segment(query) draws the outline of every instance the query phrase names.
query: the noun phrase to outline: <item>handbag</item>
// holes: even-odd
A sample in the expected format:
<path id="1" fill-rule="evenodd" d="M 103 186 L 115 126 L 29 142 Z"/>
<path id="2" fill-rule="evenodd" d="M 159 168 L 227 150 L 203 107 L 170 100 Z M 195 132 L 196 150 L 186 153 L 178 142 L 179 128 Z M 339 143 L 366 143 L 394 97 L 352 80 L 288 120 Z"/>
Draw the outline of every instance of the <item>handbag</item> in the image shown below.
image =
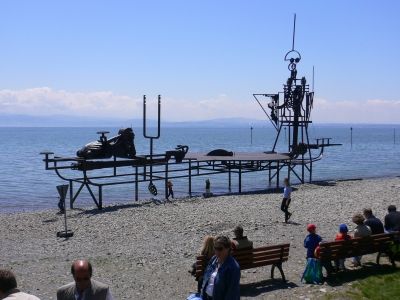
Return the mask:
<path id="1" fill-rule="evenodd" d="M 320 260 L 312 258 L 308 258 L 305 270 L 302 277 L 300 281 L 300 284 L 302 284 L 303 278 L 306 283 L 312 283 L 317 284 L 322 283 L 323 280 L 322 267 Z"/>

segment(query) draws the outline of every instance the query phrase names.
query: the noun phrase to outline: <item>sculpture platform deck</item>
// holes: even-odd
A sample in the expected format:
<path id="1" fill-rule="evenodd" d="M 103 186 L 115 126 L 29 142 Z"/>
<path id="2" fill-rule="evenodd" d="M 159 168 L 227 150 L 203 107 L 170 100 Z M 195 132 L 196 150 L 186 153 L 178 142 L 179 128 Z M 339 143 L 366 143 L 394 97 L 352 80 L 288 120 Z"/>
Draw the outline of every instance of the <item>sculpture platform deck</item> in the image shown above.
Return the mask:
<path id="1" fill-rule="evenodd" d="M 288 154 L 280 153 L 275 153 L 253 152 L 234 152 L 232 156 L 210 156 L 205 152 L 192 153 L 188 152 L 185 156 L 184 160 L 197 160 L 198 162 L 215 161 L 253 161 L 272 162 L 285 161 L 290 159 L 290 156 Z"/>

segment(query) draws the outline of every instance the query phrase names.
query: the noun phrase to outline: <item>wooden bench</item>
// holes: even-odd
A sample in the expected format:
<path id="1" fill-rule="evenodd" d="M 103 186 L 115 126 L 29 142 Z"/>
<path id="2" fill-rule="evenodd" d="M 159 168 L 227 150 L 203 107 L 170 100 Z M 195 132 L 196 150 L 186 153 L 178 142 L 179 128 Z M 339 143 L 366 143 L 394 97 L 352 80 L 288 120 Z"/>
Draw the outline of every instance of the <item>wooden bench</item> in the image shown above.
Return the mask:
<path id="1" fill-rule="evenodd" d="M 360 237 L 347 240 L 334 241 L 321 243 L 320 248 L 320 258 L 322 265 L 326 270 L 329 278 L 332 272 L 332 261 L 347 258 L 369 254 L 378 253 L 376 260 L 376 263 L 379 265 L 382 253 L 388 253 L 390 243 L 400 233 L 396 232 L 397 233 L 386 233 L 374 235 L 367 237 Z M 395 267 L 394 261 L 391 261 L 393 266 Z"/>
<path id="2" fill-rule="evenodd" d="M 282 263 L 288 260 L 289 254 L 290 243 L 286 244 L 280 244 L 255 248 L 248 250 L 241 250 L 233 252 L 232 251 L 232 255 L 238 263 L 241 270 L 249 269 L 263 266 L 272 265 L 271 272 L 271 278 L 274 278 L 274 270 L 276 266 L 281 274 L 283 282 L 286 282 L 285 276 L 282 267 Z M 203 275 L 207 265 L 204 264 L 204 256 L 197 256 L 197 267 L 195 277 L 203 276 Z"/>

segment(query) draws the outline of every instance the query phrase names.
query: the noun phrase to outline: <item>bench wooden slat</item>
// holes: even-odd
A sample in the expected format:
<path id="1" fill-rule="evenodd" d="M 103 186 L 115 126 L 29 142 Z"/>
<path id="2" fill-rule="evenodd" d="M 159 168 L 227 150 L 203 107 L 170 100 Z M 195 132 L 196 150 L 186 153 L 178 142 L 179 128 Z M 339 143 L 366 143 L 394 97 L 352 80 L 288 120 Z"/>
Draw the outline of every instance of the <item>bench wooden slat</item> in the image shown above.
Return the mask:
<path id="1" fill-rule="evenodd" d="M 267 246 L 260 247 L 247 250 L 237 251 L 238 252 L 250 251 L 254 253 L 258 252 L 262 252 L 270 250 L 273 250 L 282 246 L 285 248 L 287 247 L 288 248 L 290 247 L 290 243 L 285 243 L 283 244 L 278 244 Z"/>
<path id="2" fill-rule="evenodd" d="M 248 260 L 250 259 L 255 262 L 260 261 L 262 261 L 268 259 L 276 259 L 281 260 L 282 257 L 282 262 L 284 262 L 288 260 L 286 258 L 288 257 L 289 251 L 283 251 L 283 253 L 274 254 L 272 255 L 268 254 L 253 256 L 250 255 L 246 256 L 235 257 L 236 260 L 240 265 L 242 261 Z"/>
<path id="3" fill-rule="evenodd" d="M 246 250 L 241 250 L 234 252 L 232 252 L 232 256 L 236 258 L 237 257 L 249 255 L 257 256 L 259 255 L 263 255 L 267 253 L 274 254 L 279 254 L 281 251 L 283 247 L 284 251 L 289 251 L 290 247 L 290 244 L 282 244 L 280 245 L 275 245 L 275 247 L 271 246 Z"/>
<path id="4" fill-rule="evenodd" d="M 280 260 L 278 259 L 272 259 L 270 260 L 260 261 L 258 262 L 246 264 L 240 264 L 240 266 L 241 270 L 254 268 L 256 267 L 260 267 L 269 265 L 278 264 L 280 263 Z"/>
<path id="5" fill-rule="evenodd" d="M 379 243 L 383 243 L 385 242 L 390 243 L 392 239 L 392 237 L 390 233 L 385 233 L 381 234 L 373 235 L 369 237 L 362 237 L 354 238 L 347 240 L 332 241 L 321 244 L 330 244 L 330 247 L 338 246 L 344 244 L 353 243 L 354 240 L 360 241 L 360 242 L 364 241 L 368 241 L 372 240 L 374 242 Z"/>
<path id="6" fill-rule="evenodd" d="M 370 249 L 383 249 L 387 248 L 390 243 L 383 244 L 369 243 L 358 243 L 355 241 L 354 243 L 348 244 L 344 244 L 341 246 L 335 245 L 337 246 L 331 247 L 330 247 L 329 251 L 334 252 L 345 252 L 356 248 L 361 249 L 361 248 Z M 327 247 L 323 247 L 321 246 L 320 254 L 321 253 L 325 253 L 329 250 L 328 249 Z"/>
<path id="7" fill-rule="evenodd" d="M 284 251 L 282 255 L 281 254 L 277 255 L 268 255 L 268 254 L 260 256 L 255 257 L 249 256 L 242 256 L 239 258 L 235 258 L 236 261 L 240 264 L 244 261 L 248 261 L 250 260 L 255 262 L 267 260 L 276 259 L 281 260 L 282 258 L 282 262 L 283 262 L 287 261 L 285 260 L 288 256 L 289 255 L 289 251 Z"/>
<path id="8" fill-rule="evenodd" d="M 282 252 L 281 249 L 278 249 L 278 250 L 266 252 L 263 252 L 251 253 L 243 255 L 234 253 L 232 255 L 237 261 L 242 259 L 244 258 L 251 257 L 256 259 L 257 258 L 268 256 L 273 257 L 280 257 Z M 289 249 L 284 249 L 283 252 L 284 254 L 289 252 Z"/>
<path id="9" fill-rule="evenodd" d="M 243 265 L 241 264 L 255 263 L 253 264 L 263 263 L 266 265 L 268 265 L 280 262 L 284 262 L 288 260 L 289 256 L 289 251 L 285 251 L 287 252 L 284 252 L 281 260 L 281 255 L 277 255 L 271 256 L 267 255 L 256 257 L 246 256 L 248 257 L 241 257 L 241 259 L 235 259 L 241 267 Z M 203 264 L 203 261 L 198 260 L 197 263 L 197 270 L 205 269 L 208 266 Z"/>
<path id="10" fill-rule="evenodd" d="M 321 246 L 320 257 L 320 259 L 324 260 L 323 259 L 330 254 L 332 255 L 340 253 L 350 253 L 356 251 L 361 252 L 365 252 L 365 254 L 368 254 L 376 252 L 383 251 L 388 248 L 389 244 L 383 245 L 377 245 L 373 244 L 369 245 L 363 245 L 354 244 L 350 245 L 344 245 L 343 247 L 339 247 L 328 249 L 323 249 L 323 251 Z"/>
<path id="11" fill-rule="evenodd" d="M 367 240 L 364 238 L 354 238 L 349 240 L 343 241 L 336 241 L 332 242 L 324 243 L 321 244 L 321 249 L 325 247 L 322 246 L 325 244 L 329 244 L 331 249 L 340 248 L 350 247 L 355 244 L 371 244 L 369 245 L 375 244 L 375 241 L 371 239 Z"/>

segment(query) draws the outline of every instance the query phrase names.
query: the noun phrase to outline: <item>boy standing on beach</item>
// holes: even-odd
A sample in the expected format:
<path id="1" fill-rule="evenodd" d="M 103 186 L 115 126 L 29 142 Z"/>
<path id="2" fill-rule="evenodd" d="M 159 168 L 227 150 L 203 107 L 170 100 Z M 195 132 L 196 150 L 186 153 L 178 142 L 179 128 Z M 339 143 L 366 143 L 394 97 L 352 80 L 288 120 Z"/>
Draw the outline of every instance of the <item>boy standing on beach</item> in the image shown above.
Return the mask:
<path id="1" fill-rule="evenodd" d="M 307 226 L 307 230 L 309 233 L 309 235 L 305 238 L 304 243 L 304 247 L 307 248 L 307 259 L 310 258 L 315 258 L 315 254 L 314 253 L 316 248 L 322 240 L 322 238 L 318 235 L 316 233 L 316 229 L 317 227 L 313 224 L 308 224 Z"/>

